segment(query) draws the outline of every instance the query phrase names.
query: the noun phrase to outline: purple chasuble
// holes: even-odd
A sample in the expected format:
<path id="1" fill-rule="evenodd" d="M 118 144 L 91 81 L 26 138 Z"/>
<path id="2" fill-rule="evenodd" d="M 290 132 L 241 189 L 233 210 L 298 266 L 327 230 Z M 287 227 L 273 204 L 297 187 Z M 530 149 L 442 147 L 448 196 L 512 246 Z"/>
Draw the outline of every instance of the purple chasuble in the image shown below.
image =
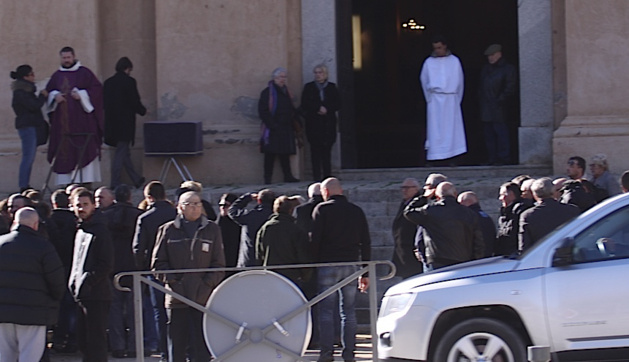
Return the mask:
<path id="1" fill-rule="evenodd" d="M 83 168 L 97 157 L 100 157 L 100 152 L 104 127 L 102 84 L 88 68 L 81 66 L 75 71 L 56 71 L 52 76 L 46 87 L 48 91 L 58 90 L 65 95 L 66 101 L 58 105 L 54 112 L 50 113 L 50 135 L 47 160 L 51 163 L 56 154 L 57 159 L 54 164 L 53 171 L 59 174 L 67 174 L 73 171 L 79 162 L 81 148 L 87 143 L 83 156 L 80 161 L 79 168 Z M 73 98 L 70 93 L 74 86 L 80 90 L 86 90 L 94 109 L 91 113 L 86 113 L 83 109 L 80 101 Z M 91 134 L 88 141 L 86 134 Z M 64 141 L 63 135 L 67 135 Z"/>

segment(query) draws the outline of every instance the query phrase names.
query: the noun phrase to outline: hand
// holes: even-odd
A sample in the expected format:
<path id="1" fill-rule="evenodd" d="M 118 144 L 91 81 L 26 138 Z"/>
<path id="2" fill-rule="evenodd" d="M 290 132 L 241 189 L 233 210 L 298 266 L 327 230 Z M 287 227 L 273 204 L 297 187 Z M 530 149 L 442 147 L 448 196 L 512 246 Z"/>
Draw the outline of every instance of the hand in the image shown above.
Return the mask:
<path id="1" fill-rule="evenodd" d="M 358 278 L 358 288 L 361 293 L 366 293 L 368 288 L 369 288 L 369 278 L 367 277 L 362 276 Z"/>
<path id="2" fill-rule="evenodd" d="M 72 98 L 76 100 L 80 100 L 80 96 L 78 91 L 73 90 L 71 93 Z"/>
<path id="3" fill-rule="evenodd" d="M 60 93 L 55 96 L 55 102 L 59 104 L 60 103 L 62 103 L 66 101 L 65 96 L 61 93 Z"/>
<path id="4" fill-rule="evenodd" d="M 318 112 L 319 115 L 326 115 L 327 113 L 327 111 L 326 107 L 322 106 L 321 106 Z"/>
<path id="5" fill-rule="evenodd" d="M 49 94 L 47 90 L 46 89 L 42 89 L 40 92 L 40 94 L 44 96 L 44 97 L 48 97 Z"/>
<path id="6" fill-rule="evenodd" d="M 258 194 L 256 193 L 251 193 L 250 195 L 253 201 L 256 201 L 258 198 Z"/>
<path id="7" fill-rule="evenodd" d="M 423 257 L 421 253 L 418 249 L 414 249 L 414 253 L 416 258 L 417 258 L 418 261 L 423 263 L 424 262 Z"/>

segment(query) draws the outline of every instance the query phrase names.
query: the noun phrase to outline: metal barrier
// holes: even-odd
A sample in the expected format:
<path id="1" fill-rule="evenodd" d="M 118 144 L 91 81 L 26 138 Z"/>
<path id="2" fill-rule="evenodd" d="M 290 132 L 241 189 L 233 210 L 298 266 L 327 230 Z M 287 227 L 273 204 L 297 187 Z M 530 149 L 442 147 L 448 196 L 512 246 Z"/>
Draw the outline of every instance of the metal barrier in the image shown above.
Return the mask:
<path id="1" fill-rule="evenodd" d="M 396 268 L 390 261 L 368 261 L 363 262 L 348 262 L 281 265 L 262 267 L 185 269 L 150 271 L 122 272 L 114 275 L 114 286 L 121 291 L 133 292 L 135 325 L 136 355 L 136 361 L 144 362 L 142 299 L 142 283 L 168 294 L 181 301 L 191 307 L 220 320 L 228 324 L 237 324 L 177 293 L 167 289 L 163 286 L 147 278 L 148 275 L 183 273 L 227 271 L 268 270 L 285 269 L 330 267 L 339 266 L 361 266 L 361 268 L 325 291 L 317 295 L 297 310 L 292 311 L 282 318 L 288 318 L 301 312 L 306 309 L 311 307 L 367 272 L 370 276 L 369 295 L 369 305 L 370 327 L 372 338 L 372 353 L 374 361 L 378 361 L 378 345 L 376 327 L 378 309 L 377 280 L 386 280 L 395 276 Z M 378 278 L 376 272 L 376 265 L 387 265 L 390 269 L 389 273 Z M 120 279 L 125 276 L 132 276 L 133 280 L 132 289 L 120 285 Z M 302 356 L 298 356 L 289 351 L 284 351 L 294 356 L 297 360 L 301 360 Z M 221 356 L 214 356 L 216 362 L 222 361 Z M 224 354 L 228 356 L 233 352 L 228 352 Z"/>

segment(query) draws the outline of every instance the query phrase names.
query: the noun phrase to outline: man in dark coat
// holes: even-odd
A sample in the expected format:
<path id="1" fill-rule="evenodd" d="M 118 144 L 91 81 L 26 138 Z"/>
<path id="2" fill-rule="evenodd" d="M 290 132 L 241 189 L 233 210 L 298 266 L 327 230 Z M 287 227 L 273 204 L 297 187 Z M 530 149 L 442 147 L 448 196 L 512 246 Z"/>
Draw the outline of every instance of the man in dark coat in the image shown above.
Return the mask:
<path id="1" fill-rule="evenodd" d="M 404 210 L 410 201 L 415 198 L 420 196 L 420 184 L 415 178 L 406 178 L 401 185 L 402 199 L 392 225 L 392 232 L 395 245 L 392 261 L 396 267 L 396 275 L 403 278 L 407 278 L 413 275 L 419 274 L 423 272 L 423 265 L 415 256 L 414 251 L 415 237 L 417 230 L 417 226 L 404 217 Z"/>
<path id="2" fill-rule="evenodd" d="M 507 62 L 502 56 L 502 47 L 498 44 L 492 44 L 485 51 L 488 61 L 482 69 L 480 77 L 479 97 L 480 105 L 480 115 L 483 125 L 489 164 L 510 164 L 510 134 L 507 116 L 511 99 L 515 95 L 517 88 L 517 73 L 515 67 Z"/>
<path id="3" fill-rule="evenodd" d="M 551 232 L 559 226 L 572 219 L 580 214 L 579 208 L 571 204 L 563 204 L 553 199 L 553 184 L 550 178 L 545 177 L 534 181 L 531 187 L 534 196 L 537 202 L 533 207 L 523 212 L 520 217 L 519 242 L 519 252 L 522 252 L 529 248 L 542 238 Z"/>
<path id="4" fill-rule="evenodd" d="M 489 257 L 493 255 L 494 249 L 494 241 L 496 238 L 496 227 L 492 219 L 486 212 L 482 210 L 480 203 L 477 196 L 474 192 L 468 191 L 460 194 L 457 199 L 460 204 L 469 208 L 479 215 L 479 225 L 481 229 L 485 246 L 484 257 Z"/>
<path id="5" fill-rule="evenodd" d="M 295 134 L 294 124 L 296 112 L 291 96 L 286 86 L 287 78 L 287 71 L 283 68 L 276 68 L 272 74 L 272 80 L 268 83 L 268 87 L 261 92 L 258 105 L 258 112 L 263 124 L 263 131 L 260 143 L 261 150 L 264 154 L 264 180 L 265 184 L 270 184 L 272 180 L 273 170 L 276 157 L 279 158 L 283 173 L 285 182 L 298 182 L 299 180 L 292 175 L 289 157 L 296 153 Z"/>
<path id="6" fill-rule="evenodd" d="M 159 229 L 152 260 L 152 269 L 156 270 L 221 268 L 225 267 L 224 251 L 220 229 L 214 222 L 208 220 L 202 213 L 202 206 L 200 194 L 193 192 L 186 192 L 179 197 L 178 208 L 179 213 L 175 219 L 163 225 Z M 191 361 L 210 361 L 210 355 L 203 336 L 203 312 L 189 306 L 171 295 L 167 295 L 165 301 L 169 316 L 168 334 L 169 342 L 169 362 L 185 362 L 188 346 Z M 162 274 L 162 279 L 168 289 L 192 301 L 204 306 L 211 293 L 224 277 L 224 271 L 200 272 L 178 274 L 172 273 Z"/>
<path id="7" fill-rule="evenodd" d="M 315 80 L 306 84 L 303 89 L 301 103 L 301 109 L 306 122 L 306 135 L 310 145 L 313 177 L 315 181 L 320 181 L 323 171 L 323 178 L 331 177 L 331 153 L 332 147 L 336 140 L 337 132 L 337 120 L 336 113 L 341 107 L 340 95 L 335 84 L 328 81 L 328 68 L 323 64 L 318 64 L 313 70 Z"/>
<path id="8" fill-rule="evenodd" d="M 52 244 L 38 234 L 39 218 L 37 212 L 28 206 L 16 212 L 15 219 L 16 225 L 11 232 L 0 237 L 0 361 L 39 361 L 44 351 L 46 340 L 46 326 L 54 325 L 57 319 L 59 303 L 65 291 L 65 272 L 61 261 Z"/>
<path id="9" fill-rule="evenodd" d="M 324 201 L 316 206 L 313 212 L 312 242 L 313 260 L 318 263 L 348 262 L 367 261 L 371 260 L 371 242 L 367 220 L 363 210 L 358 206 L 348 201 L 344 195 L 340 181 L 335 178 L 328 178 L 322 182 L 321 189 Z M 322 300 L 319 304 L 319 338 L 321 350 L 318 362 L 329 362 L 334 361 L 333 353 L 334 327 L 334 311 L 338 304 L 340 308 L 342 319 L 342 333 L 343 347 L 342 356 L 345 361 L 355 361 L 354 357 L 357 324 L 355 306 L 357 289 L 365 293 L 369 286 L 369 277 L 365 275 L 358 278 L 358 283 L 350 283 L 342 287 L 338 292 L 340 296 L 331 295 Z M 318 287 L 320 293 L 326 291 L 340 281 L 356 272 L 357 266 L 322 267 L 318 269 Z"/>
<path id="10" fill-rule="evenodd" d="M 112 285 L 111 274 L 113 270 L 114 256 L 111 236 L 102 213 L 96 212 L 96 207 L 92 193 L 86 189 L 78 189 L 73 192 L 72 203 L 75 214 L 79 219 L 79 223 L 75 241 L 72 267 L 68 286 L 79 306 L 79 310 L 77 322 L 77 334 L 79 347 L 83 355 L 83 360 L 93 362 L 107 362 L 107 333 L 109 308 L 112 297 Z"/>
<path id="11" fill-rule="evenodd" d="M 121 183 L 114 191 L 115 195 L 115 203 L 107 210 L 103 212 L 112 237 L 114 252 L 114 267 L 111 277 L 120 272 L 135 271 L 136 267 L 132 250 L 132 243 L 135 231 L 136 221 L 142 211 L 131 204 L 131 187 Z M 135 357 L 135 333 L 133 293 L 120 291 L 114 288 L 109 314 L 109 341 L 113 358 Z M 121 285 L 132 287 L 131 277 L 126 277 L 121 280 Z"/>
<path id="12" fill-rule="evenodd" d="M 283 195 L 274 200 L 273 213 L 265 224 L 263 224 L 257 234 L 256 245 L 256 258 L 261 261 L 263 266 L 281 265 L 290 264 L 303 264 L 308 263 L 312 260 L 309 251 L 309 240 L 307 234 L 299 227 L 295 224 L 295 220 L 292 215 L 294 208 L 299 202 L 297 199 Z M 303 283 L 309 279 L 309 271 L 302 269 L 278 269 L 274 271 L 285 276 L 303 289 Z"/>
<path id="13" fill-rule="evenodd" d="M 315 206 L 324 201 L 321 195 L 320 186 L 321 184 L 318 182 L 310 185 L 308 191 L 309 200 L 303 204 L 300 205 L 295 208 L 296 216 L 296 224 L 303 230 L 308 234 L 312 232 L 312 212 Z"/>
<path id="14" fill-rule="evenodd" d="M 55 224 L 58 231 L 57 237 L 51 240 L 64 266 L 65 272 L 65 282 L 69 279 L 70 271 L 72 264 L 72 259 L 77 220 L 75 215 L 69 208 L 69 199 L 64 189 L 60 189 L 53 192 L 51 196 L 52 212 L 50 219 L 51 223 Z M 72 353 L 77 350 L 76 333 L 76 320 L 77 306 L 69 290 L 65 287 L 65 293 L 61 302 L 58 321 L 55 327 L 53 337 L 53 347 L 57 352 L 66 353 Z"/>
<path id="15" fill-rule="evenodd" d="M 435 192 L 437 199 L 435 203 L 417 207 L 416 202 L 424 202 L 416 197 L 407 207 L 404 213 L 406 218 L 412 222 L 423 227 L 423 235 L 425 247 L 425 256 L 430 268 L 435 269 L 484 257 L 484 245 L 482 231 L 479 224 L 478 215 L 470 209 L 456 202 L 456 190 L 452 183 L 446 181 L 439 184 Z"/>
<path id="16" fill-rule="evenodd" d="M 113 189 L 120 184 L 121 171 L 123 166 L 136 188 L 141 187 L 145 179 L 135 171 L 130 156 L 130 145 L 134 145 L 135 131 L 135 115 L 138 114 L 142 116 L 146 114 L 147 110 L 141 102 L 135 79 L 129 75 L 134 67 L 128 57 L 121 57 L 115 65 L 116 74 L 105 81 L 103 87 L 105 119 L 105 144 L 116 148 L 115 154 L 112 160 L 111 169 L 111 188 Z"/>
<path id="17" fill-rule="evenodd" d="M 228 215 L 237 223 L 242 226 L 237 267 L 257 266 L 261 265 L 260 261 L 255 258 L 255 242 L 258 230 L 266 222 L 273 211 L 273 203 L 275 199 L 275 193 L 267 188 L 257 193 L 247 193 L 240 196 L 231 206 L 228 211 Z M 247 209 L 247 205 L 252 201 L 256 201 L 257 205 L 252 209 Z"/>
<path id="18" fill-rule="evenodd" d="M 521 190 L 519 185 L 513 182 L 508 182 L 500 186 L 499 195 L 499 199 L 501 203 L 500 215 L 498 219 L 498 226 L 497 235 L 494 247 L 494 255 L 510 255 L 518 252 L 518 248 L 519 220 L 522 213 L 530 207 L 533 206 L 532 203 L 526 202 L 521 198 Z"/>
<path id="19" fill-rule="evenodd" d="M 219 204 L 219 215 L 217 223 L 221 229 L 225 251 L 226 267 L 236 267 L 238 259 L 241 233 L 241 226 L 228 216 L 228 211 L 230 207 L 238 198 L 237 194 L 230 193 L 222 194 Z M 226 274 L 231 275 L 232 273 L 227 272 Z"/>

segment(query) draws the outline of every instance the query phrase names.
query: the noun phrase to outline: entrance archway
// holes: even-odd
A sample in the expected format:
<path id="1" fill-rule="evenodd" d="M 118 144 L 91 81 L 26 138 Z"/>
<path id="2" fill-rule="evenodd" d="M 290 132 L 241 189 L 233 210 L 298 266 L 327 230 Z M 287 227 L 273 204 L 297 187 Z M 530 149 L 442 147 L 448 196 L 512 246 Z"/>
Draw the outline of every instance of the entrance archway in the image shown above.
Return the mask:
<path id="1" fill-rule="evenodd" d="M 351 82 L 349 98 L 354 108 L 341 114 L 341 122 L 346 125 L 341 131 L 341 140 L 346 140 L 341 149 L 344 168 L 412 167 L 425 165 L 425 157 L 423 148 L 425 137 L 425 104 L 418 77 L 423 61 L 431 53 L 430 38 L 436 34 L 444 34 L 449 40 L 450 48 L 461 60 L 465 75 L 465 94 L 462 106 L 469 152 L 459 159 L 459 164 L 475 165 L 481 163 L 485 157 L 481 123 L 478 118 L 477 91 L 480 71 L 486 60 L 482 52 L 491 43 L 503 44 L 503 53 L 509 62 L 519 68 L 518 37 L 518 4 L 516 0 L 396 0 L 352 0 L 351 5 L 337 7 L 337 17 L 346 23 L 338 22 L 338 63 L 339 79 Z M 518 163 L 519 94 L 512 108 L 512 160 Z M 424 30 L 409 30 L 401 25 L 412 20 L 423 26 Z M 360 42 L 360 58 L 352 46 L 348 40 Z M 347 34 L 353 27 L 346 24 L 349 19 L 361 31 Z"/>

